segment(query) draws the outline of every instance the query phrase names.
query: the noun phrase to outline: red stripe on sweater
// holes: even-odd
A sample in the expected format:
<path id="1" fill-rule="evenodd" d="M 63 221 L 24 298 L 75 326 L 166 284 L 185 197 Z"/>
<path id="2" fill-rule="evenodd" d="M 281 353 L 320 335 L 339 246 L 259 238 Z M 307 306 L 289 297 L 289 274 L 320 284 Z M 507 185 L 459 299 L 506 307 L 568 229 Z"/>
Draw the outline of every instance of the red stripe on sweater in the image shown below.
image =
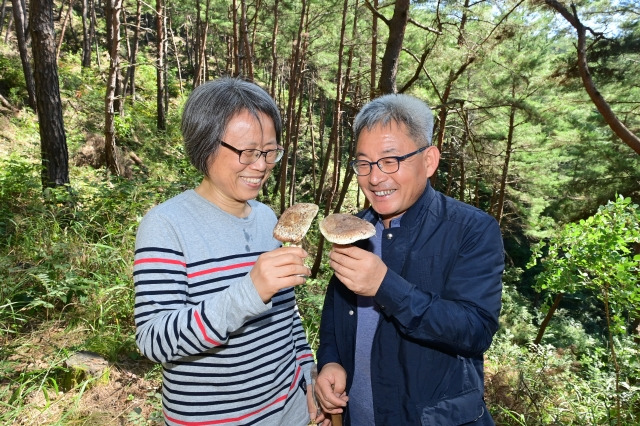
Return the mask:
<path id="1" fill-rule="evenodd" d="M 212 268 L 188 274 L 187 275 L 188 278 L 191 278 L 207 274 L 228 270 L 245 267 L 249 267 L 254 265 L 256 261 L 241 263 L 230 265 L 214 268 Z"/>
<path id="2" fill-rule="evenodd" d="M 261 412 L 278 403 L 286 400 L 288 395 L 282 395 L 272 402 L 265 406 L 259 409 L 241 416 L 233 418 L 222 419 L 206 421 L 200 421 L 192 422 L 181 420 L 179 420 L 169 417 L 165 410 L 164 415 L 166 419 L 177 424 L 187 426 L 205 426 L 237 422 L 260 413 Z M 290 390 L 294 388 L 298 380 L 302 368 L 298 366 L 292 385 L 290 386 Z"/>
<path id="3" fill-rule="evenodd" d="M 296 375 L 295 373 L 294 379 L 289 389 L 290 391 L 295 388 L 296 385 L 298 381 L 298 377 L 299 377 L 301 371 L 301 367 L 299 365 L 296 370 Z"/>
<path id="4" fill-rule="evenodd" d="M 282 395 L 271 403 L 253 412 L 240 416 L 233 418 L 205 421 L 199 421 L 193 422 L 178 420 L 168 416 L 166 412 L 164 413 L 167 420 L 175 423 L 180 425 L 191 426 L 205 426 L 222 424 L 241 421 L 247 418 L 255 415 L 280 402 L 285 401 L 288 395 Z"/>
<path id="5" fill-rule="evenodd" d="M 314 356 L 310 353 L 306 354 L 305 354 L 298 357 L 295 359 L 299 361 L 306 358 Z"/>
<path id="6" fill-rule="evenodd" d="M 221 343 L 213 339 L 208 336 L 202 320 L 200 315 L 198 311 L 194 311 L 194 316 L 197 324 L 202 334 L 204 339 L 208 342 L 217 346 L 221 345 Z"/>
<path id="7" fill-rule="evenodd" d="M 186 267 L 186 263 L 182 261 L 178 260 L 161 258 L 143 258 L 134 261 L 134 265 L 136 265 L 146 263 L 156 263 L 175 264 L 180 265 L 184 267 Z"/>

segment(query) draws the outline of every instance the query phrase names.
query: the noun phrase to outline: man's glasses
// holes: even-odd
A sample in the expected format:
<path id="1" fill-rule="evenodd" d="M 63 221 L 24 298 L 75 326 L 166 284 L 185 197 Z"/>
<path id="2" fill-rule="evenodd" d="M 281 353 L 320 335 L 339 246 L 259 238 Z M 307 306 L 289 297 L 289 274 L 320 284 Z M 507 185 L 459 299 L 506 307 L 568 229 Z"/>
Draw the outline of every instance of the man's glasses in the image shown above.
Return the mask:
<path id="1" fill-rule="evenodd" d="M 232 146 L 221 140 L 219 140 L 220 144 L 238 154 L 240 164 L 250 165 L 258 161 L 261 156 L 264 156 L 266 164 L 276 164 L 282 157 L 285 150 L 281 147 L 271 150 L 263 151 L 256 149 L 250 149 L 240 150 Z"/>
<path id="2" fill-rule="evenodd" d="M 391 174 L 396 172 L 399 170 L 400 162 L 425 150 L 429 147 L 425 146 L 417 150 L 402 156 L 392 156 L 381 158 L 379 160 L 372 162 L 364 160 L 355 160 L 350 162 L 350 164 L 357 176 L 366 176 L 370 174 L 372 170 L 372 167 L 375 163 L 381 171 L 386 174 Z"/>

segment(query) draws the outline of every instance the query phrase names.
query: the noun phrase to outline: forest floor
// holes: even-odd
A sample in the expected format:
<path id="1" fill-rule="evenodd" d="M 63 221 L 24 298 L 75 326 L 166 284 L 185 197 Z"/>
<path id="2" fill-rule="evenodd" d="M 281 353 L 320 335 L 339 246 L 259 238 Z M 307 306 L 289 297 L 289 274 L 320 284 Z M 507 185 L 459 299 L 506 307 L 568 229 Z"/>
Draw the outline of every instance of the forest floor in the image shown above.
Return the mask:
<path id="1" fill-rule="evenodd" d="M 0 424 L 35 425 L 152 425 L 161 424 L 161 376 L 159 366 L 129 349 L 119 351 L 108 364 L 106 372 L 100 379 L 90 378 L 74 381 L 72 386 L 62 386 L 68 369 L 65 364 L 68 358 L 95 336 L 86 325 L 70 325 L 64 311 L 58 313 L 60 320 L 42 319 L 18 321 L 20 331 L 1 323 L 0 338 Z M 10 115 L 0 114 L 0 157 L 5 157 L 14 152 L 22 153 L 19 127 L 14 123 L 25 121 L 21 112 Z M 106 342 L 105 347 L 117 348 L 124 344 L 130 344 L 131 336 L 119 335 L 125 342 Z M 10 315 L 8 306 L 0 306 L 0 311 L 6 308 L 5 314 Z M 6 296 L 1 293 L 6 289 L 0 287 L 0 296 Z M 131 334 L 123 327 L 122 332 Z M 9 266 L 19 268 L 19 264 Z"/>
<path id="2" fill-rule="evenodd" d="M 63 379 L 54 385 L 50 375 L 45 376 L 50 383 L 35 383 L 29 387 L 21 387 L 13 391 L 23 393 L 24 404 L 19 411 L 19 418 L 15 419 L 14 424 L 27 425 L 59 424 L 108 425 L 145 425 L 160 424 L 160 403 L 161 382 L 155 365 L 143 358 L 137 359 L 122 359 L 108 365 L 106 374 L 100 379 L 82 381 L 66 391 L 61 390 Z M 22 336 L 16 340 L 2 339 L 0 387 L 4 387 L 14 380 L 18 381 L 32 372 L 38 372 L 54 370 L 65 371 L 64 362 L 72 353 L 68 349 L 82 344 L 86 337 L 86 331 L 81 329 L 66 329 L 62 323 L 52 323 L 45 327 L 39 327 L 31 333 Z"/>

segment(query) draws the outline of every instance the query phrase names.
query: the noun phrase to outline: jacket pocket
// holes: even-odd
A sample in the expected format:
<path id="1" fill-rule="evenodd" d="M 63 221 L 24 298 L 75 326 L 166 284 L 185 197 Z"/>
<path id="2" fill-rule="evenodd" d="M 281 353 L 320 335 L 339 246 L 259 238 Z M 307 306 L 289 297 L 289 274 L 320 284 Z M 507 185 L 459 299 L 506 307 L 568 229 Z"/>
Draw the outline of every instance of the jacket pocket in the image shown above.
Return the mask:
<path id="1" fill-rule="evenodd" d="M 477 421 L 485 414 L 485 407 L 479 389 L 473 389 L 458 395 L 440 400 L 431 405 L 424 407 L 421 414 L 421 426 L 439 426 L 460 425 Z"/>

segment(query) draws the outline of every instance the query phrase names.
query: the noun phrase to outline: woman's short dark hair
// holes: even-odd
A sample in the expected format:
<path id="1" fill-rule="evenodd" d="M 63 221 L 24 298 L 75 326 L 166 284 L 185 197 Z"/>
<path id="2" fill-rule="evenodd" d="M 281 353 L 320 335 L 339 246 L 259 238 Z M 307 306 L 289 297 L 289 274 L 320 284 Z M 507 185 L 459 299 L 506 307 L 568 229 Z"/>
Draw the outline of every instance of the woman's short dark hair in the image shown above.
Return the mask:
<path id="1" fill-rule="evenodd" d="M 370 131 L 374 126 L 379 125 L 387 126 L 393 120 L 397 125 L 404 124 L 410 138 L 415 142 L 418 147 L 427 146 L 431 145 L 434 121 L 432 112 L 426 103 L 415 97 L 403 94 L 388 94 L 373 100 L 364 106 L 357 115 L 354 121 L 353 127 L 355 140 L 357 141 L 360 134 L 365 128 Z"/>
<path id="2" fill-rule="evenodd" d="M 256 84 L 239 78 L 224 77 L 219 79 L 202 84 L 194 89 L 186 101 L 182 115 L 181 129 L 186 153 L 192 165 L 205 175 L 208 175 L 208 168 L 209 160 L 219 147 L 222 138 L 231 119 L 242 111 L 247 111 L 259 120 L 259 112 L 272 119 L 275 128 L 277 143 L 280 143 L 282 126 L 279 110 L 275 102 L 266 91 Z"/>

